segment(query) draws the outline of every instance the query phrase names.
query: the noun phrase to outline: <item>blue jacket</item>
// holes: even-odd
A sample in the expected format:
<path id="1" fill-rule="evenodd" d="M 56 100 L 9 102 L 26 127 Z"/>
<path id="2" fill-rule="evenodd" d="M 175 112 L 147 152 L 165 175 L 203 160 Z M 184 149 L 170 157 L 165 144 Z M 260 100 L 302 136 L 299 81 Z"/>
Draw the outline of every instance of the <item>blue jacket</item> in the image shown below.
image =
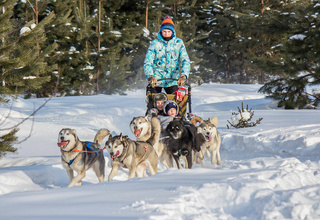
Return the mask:
<path id="1" fill-rule="evenodd" d="M 173 32 L 173 38 L 166 42 L 162 37 L 160 31 L 157 38 L 152 41 L 148 49 L 144 62 L 144 72 L 147 79 L 151 76 L 153 76 L 157 79 L 170 78 L 178 79 L 180 70 L 180 61 L 181 63 L 181 74 L 187 75 L 187 79 L 188 78 L 190 70 L 190 60 L 185 47 L 183 41 L 175 36 L 175 32 Z M 165 80 L 167 81 L 158 81 L 158 86 L 167 87 L 177 85 L 177 81 Z"/>

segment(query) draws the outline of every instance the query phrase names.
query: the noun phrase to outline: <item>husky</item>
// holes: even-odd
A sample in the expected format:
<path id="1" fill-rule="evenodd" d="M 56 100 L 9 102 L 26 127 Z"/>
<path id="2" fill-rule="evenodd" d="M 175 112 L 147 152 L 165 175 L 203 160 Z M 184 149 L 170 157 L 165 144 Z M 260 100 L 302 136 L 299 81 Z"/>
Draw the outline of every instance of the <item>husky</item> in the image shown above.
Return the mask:
<path id="1" fill-rule="evenodd" d="M 193 151 L 199 152 L 201 145 L 205 143 L 204 135 L 197 133 L 197 129 L 193 124 L 189 124 L 185 122 L 183 118 L 177 118 L 170 122 L 167 127 L 166 130 L 169 136 L 168 147 L 172 155 L 176 162 L 178 169 L 182 168 L 180 161 L 180 156 L 186 156 L 186 168 L 192 169 L 192 159 Z"/>
<path id="2" fill-rule="evenodd" d="M 152 176 L 157 173 L 158 157 L 151 144 L 147 142 L 134 141 L 130 139 L 126 136 L 122 136 L 122 134 L 119 135 L 115 136 L 110 135 L 108 140 L 106 143 L 106 148 L 110 155 L 112 168 L 110 173 L 108 177 L 108 181 L 112 181 L 114 177 L 118 172 L 120 166 L 129 169 L 128 179 L 135 177 L 142 177 L 146 175 L 146 168 Z"/>
<path id="3" fill-rule="evenodd" d="M 80 141 L 74 129 L 67 128 L 63 128 L 58 135 L 58 145 L 60 148 L 62 165 L 63 165 L 67 172 L 70 182 L 68 185 L 68 187 L 83 185 L 81 181 L 85 176 L 88 169 L 92 167 L 100 182 L 104 182 L 105 162 L 103 153 L 99 146 L 105 137 L 110 134 L 109 130 L 105 129 L 100 129 L 97 133 L 94 139 L 94 142 L 88 142 Z M 74 178 L 74 174 L 73 170 L 77 172 L 77 174 Z"/>
<path id="4" fill-rule="evenodd" d="M 159 160 L 159 162 L 163 164 L 166 168 L 172 168 L 173 166 L 173 159 L 170 152 L 167 147 L 166 142 L 166 138 L 162 138 L 161 135 L 161 127 L 159 119 L 156 117 L 152 117 L 150 120 L 148 116 L 144 117 L 142 116 L 138 116 L 140 117 L 134 117 L 130 123 L 130 127 L 131 131 L 135 136 L 137 141 L 142 141 L 151 143 L 158 156 Z"/>
<path id="5" fill-rule="evenodd" d="M 204 153 L 209 159 L 211 156 L 211 163 L 214 164 L 221 165 L 220 150 L 221 142 L 221 138 L 219 134 L 217 129 L 218 123 L 218 118 L 214 116 L 211 119 L 205 120 L 197 116 L 191 120 L 191 123 L 195 125 L 199 122 L 199 125 L 197 126 L 198 132 L 203 134 L 206 140 L 206 141 L 201 147 L 201 153 L 196 155 L 196 162 L 199 163 L 204 157 Z"/>

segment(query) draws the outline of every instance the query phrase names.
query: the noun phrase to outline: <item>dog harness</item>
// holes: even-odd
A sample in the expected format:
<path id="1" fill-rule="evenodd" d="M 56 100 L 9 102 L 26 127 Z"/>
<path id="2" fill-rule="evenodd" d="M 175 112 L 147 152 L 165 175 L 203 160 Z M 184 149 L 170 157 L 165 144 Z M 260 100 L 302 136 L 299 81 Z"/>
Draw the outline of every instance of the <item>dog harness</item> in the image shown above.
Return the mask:
<path id="1" fill-rule="evenodd" d="M 75 159 L 74 157 L 73 159 L 68 162 L 69 167 L 73 162 Z"/>
<path id="2" fill-rule="evenodd" d="M 142 161 L 145 160 L 146 157 L 147 159 L 152 151 L 152 147 L 148 147 L 153 145 L 147 141 L 148 142 L 136 141 L 135 140 L 136 146 L 136 154 L 140 159 L 138 160 Z"/>
<path id="3" fill-rule="evenodd" d="M 107 148 L 105 147 L 101 149 L 99 144 L 93 142 L 85 141 L 84 143 L 83 141 L 84 147 L 85 147 L 90 150 L 87 151 L 83 150 L 79 150 L 75 149 L 71 151 L 77 152 L 94 153 L 95 153 L 96 156 L 97 154 L 97 153 L 102 151 Z M 76 157 L 72 159 L 68 162 L 66 163 L 70 166 L 74 161 L 77 156 Z"/>
<path id="4" fill-rule="evenodd" d="M 131 140 L 125 136 L 124 138 L 129 141 L 129 140 L 134 142 L 136 145 L 137 146 L 141 146 L 143 150 L 144 151 L 142 155 L 140 154 L 143 152 L 137 152 L 137 147 L 136 150 L 136 154 L 143 158 L 146 156 L 148 156 L 150 154 L 150 150 L 148 150 L 148 145 L 146 144 L 151 144 L 147 142 L 143 142 L 132 140 Z M 123 162 L 126 156 L 128 148 L 126 143 L 125 141 L 121 141 L 121 143 L 124 147 L 125 151 L 122 152 L 121 155 L 120 155 L 114 159 L 113 160 L 117 159 L 120 163 L 124 163 Z"/>
<path id="5" fill-rule="evenodd" d="M 75 149 L 72 151 L 77 152 L 82 152 L 91 153 L 95 153 L 96 156 L 97 154 L 97 153 L 102 151 L 107 148 L 105 147 L 101 149 L 100 147 L 102 147 L 98 144 L 93 142 L 85 141 L 86 142 L 82 142 L 84 143 L 84 147 L 88 148 L 89 150 L 90 151 L 80 150 Z"/>
<path id="6" fill-rule="evenodd" d="M 138 144 L 144 148 L 146 152 L 147 150 L 147 146 L 142 145 L 143 142 L 133 140 L 133 142 L 137 143 Z M 148 142 L 147 141 L 147 143 L 148 143 Z M 149 142 L 149 144 L 150 144 L 150 143 Z"/>

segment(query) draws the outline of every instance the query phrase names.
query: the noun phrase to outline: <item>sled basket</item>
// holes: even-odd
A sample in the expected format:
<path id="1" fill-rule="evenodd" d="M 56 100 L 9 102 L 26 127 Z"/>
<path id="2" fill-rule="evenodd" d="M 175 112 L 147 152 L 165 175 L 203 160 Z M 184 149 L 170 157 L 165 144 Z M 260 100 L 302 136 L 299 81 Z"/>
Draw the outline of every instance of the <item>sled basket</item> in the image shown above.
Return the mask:
<path id="1" fill-rule="evenodd" d="M 166 94 L 168 98 L 168 100 L 172 100 L 176 102 L 179 106 L 179 110 L 178 114 L 183 117 L 186 118 L 188 114 L 189 116 L 191 113 L 191 86 L 187 84 L 184 85 L 186 86 L 182 86 L 178 87 L 176 91 L 175 90 L 173 94 Z M 152 85 L 148 84 L 146 90 L 146 97 L 147 109 L 146 113 L 147 113 L 149 109 L 155 108 L 154 103 L 154 97 L 156 93 L 151 93 L 151 86 Z M 160 79 L 157 81 L 166 80 L 170 80 L 167 78 L 165 79 Z M 169 79 L 172 80 L 178 81 L 177 79 Z"/>

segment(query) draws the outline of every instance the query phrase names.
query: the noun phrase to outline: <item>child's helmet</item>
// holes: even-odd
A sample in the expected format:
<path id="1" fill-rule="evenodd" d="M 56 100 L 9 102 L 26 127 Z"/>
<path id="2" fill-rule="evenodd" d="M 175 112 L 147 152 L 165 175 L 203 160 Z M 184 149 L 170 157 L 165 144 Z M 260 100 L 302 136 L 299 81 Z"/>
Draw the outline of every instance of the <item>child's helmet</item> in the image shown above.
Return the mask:
<path id="1" fill-rule="evenodd" d="M 156 106 L 156 102 L 158 101 L 161 101 L 166 102 L 168 99 L 166 94 L 164 93 L 156 93 L 154 96 L 154 106 Z"/>

